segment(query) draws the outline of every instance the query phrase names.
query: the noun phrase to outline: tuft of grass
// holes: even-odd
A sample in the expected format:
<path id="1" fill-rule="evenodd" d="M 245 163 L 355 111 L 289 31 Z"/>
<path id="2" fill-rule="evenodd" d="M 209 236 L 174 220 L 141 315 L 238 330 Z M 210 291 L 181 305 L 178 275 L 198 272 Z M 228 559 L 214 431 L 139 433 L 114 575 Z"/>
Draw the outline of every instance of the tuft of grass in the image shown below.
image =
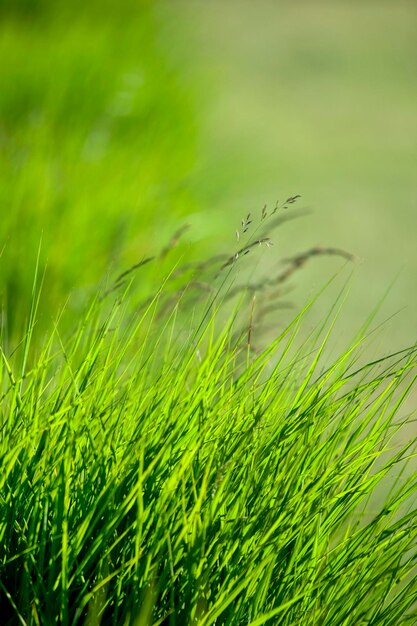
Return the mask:
<path id="1" fill-rule="evenodd" d="M 192 278 L 182 266 L 174 266 L 152 295 L 137 298 L 131 284 L 119 285 L 142 269 L 143 264 L 118 276 L 113 292 L 92 302 L 72 334 L 60 333 L 61 319 L 42 343 L 31 344 L 38 300 L 36 288 L 26 341 L 13 355 L 1 350 L 0 479 L 0 599 L 3 625 L 64 625 L 241 624 L 393 626 L 416 623 L 417 577 L 417 476 L 414 469 L 415 442 L 406 435 L 412 420 L 402 409 L 416 378 L 416 346 L 364 365 L 360 360 L 364 339 L 356 341 L 330 363 L 325 348 L 336 323 L 340 302 L 307 340 L 302 333 L 310 304 L 260 353 L 251 351 L 255 306 L 252 293 L 246 317 L 241 313 L 246 301 L 228 300 L 235 264 L 223 269 L 203 300 L 186 300 Z M 171 287 L 176 272 L 185 278 L 174 300 Z M 206 263 L 216 277 L 225 257 Z"/>

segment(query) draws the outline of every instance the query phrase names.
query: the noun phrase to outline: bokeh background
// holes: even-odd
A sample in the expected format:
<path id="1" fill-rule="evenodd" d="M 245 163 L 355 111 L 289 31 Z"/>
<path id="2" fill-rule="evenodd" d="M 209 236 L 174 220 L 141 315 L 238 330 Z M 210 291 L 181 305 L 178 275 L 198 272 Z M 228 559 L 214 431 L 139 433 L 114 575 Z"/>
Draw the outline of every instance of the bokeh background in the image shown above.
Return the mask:
<path id="1" fill-rule="evenodd" d="M 0 286 L 2 305 L 2 334 L 7 340 L 20 335 L 29 311 L 34 270 L 39 249 L 41 268 L 46 267 L 39 322 L 48 325 L 65 301 L 76 312 L 102 281 L 160 248 L 183 223 L 191 225 L 181 249 L 182 258 L 236 248 L 235 233 L 241 218 L 295 194 L 302 194 L 297 207 L 310 213 L 288 224 L 274 235 L 274 248 L 263 252 L 262 264 L 272 269 L 278 258 L 289 256 L 319 244 L 344 248 L 358 257 L 343 320 L 349 334 L 359 327 L 389 287 L 389 293 L 379 313 L 381 320 L 399 312 L 384 328 L 379 339 L 386 350 L 415 341 L 417 313 L 417 4 L 412 0 L 265 1 L 234 0 L 150 2 L 129 0 L 105 1 L 0 0 Z M 291 298 L 299 308 L 339 269 L 339 283 L 323 299 L 323 311 L 353 269 L 338 258 L 316 258 L 294 278 Z"/>

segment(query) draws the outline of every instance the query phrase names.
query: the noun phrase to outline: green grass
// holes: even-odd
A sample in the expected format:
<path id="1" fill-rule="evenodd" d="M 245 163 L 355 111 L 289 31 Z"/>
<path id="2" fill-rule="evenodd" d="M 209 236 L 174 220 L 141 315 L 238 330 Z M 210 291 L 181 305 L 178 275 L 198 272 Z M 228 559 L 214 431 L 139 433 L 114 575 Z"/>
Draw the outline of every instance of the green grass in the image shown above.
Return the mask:
<path id="1" fill-rule="evenodd" d="M 303 332 L 312 303 L 265 349 L 254 354 L 252 340 L 258 333 L 252 297 L 240 296 L 231 313 L 227 298 L 240 275 L 241 259 L 217 261 L 212 293 L 195 301 L 192 280 L 186 275 L 173 290 L 170 286 L 182 272 L 177 264 L 148 300 L 129 283 L 92 302 L 72 334 L 60 333 L 67 325 L 61 318 L 42 343 L 30 345 L 39 297 L 35 288 L 30 325 L 21 348 L 11 355 L 1 352 L 1 455 L 0 590 L 3 625 L 193 624 L 370 625 L 416 624 L 416 514 L 417 478 L 410 463 L 416 446 L 403 432 L 410 419 L 401 410 L 416 377 L 416 348 L 412 348 L 367 364 L 363 362 L 364 332 L 332 362 L 325 354 L 343 299 L 308 339 Z M 150 264 L 125 275 L 130 278 L 150 270 Z"/>
<path id="2" fill-rule="evenodd" d="M 355 158 L 348 183 L 362 194 L 357 175 L 376 155 L 371 151 L 358 160 L 338 115 L 322 117 L 321 98 L 305 112 L 305 70 L 340 104 L 330 85 L 342 67 L 341 82 L 350 76 L 353 94 L 360 72 L 364 91 L 374 64 L 363 66 L 363 48 L 345 57 L 351 22 L 328 13 L 332 28 L 306 6 L 287 39 L 274 38 L 276 9 L 270 4 L 267 35 L 290 53 L 268 57 L 268 64 L 293 81 L 291 105 L 280 109 L 279 119 L 303 120 L 302 137 L 317 129 L 305 145 L 292 131 L 279 146 L 281 175 L 271 192 L 272 144 L 264 144 L 260 130 L 275 127 L 247 103 L 236 73 L 232 82 L 233 116 L 222 117 L 221 135 L 200 122 L 209 88 L 198 54 L 190 55 L 190 6 L 130 0 L 52 3 L 48 0 L 0 1 L 1 88 L 0 93 L 0 275 L 2 308 L 0 342 L 0 614 L 4 626 L 134 626 L 163 625 L 396 626 L 417 623 L 417 489 L 413 402 L 417 361 L 416 346 L 373 357 L 372 339 L 379 330 L 374 313 L 351 342 L 341 317 L 346 302 L 345 291 L 327 308 L 325 290 L 289 318 L 289 281 L 313 256 L 361 254 L 331 223 L 322 247 L 296 220 L 297 236 L 274 231 L 297 215 L 293 197 L 275 207 L 277 187 L 312 198 L 345 197 L 343 183 L 324 188 L 342 168 L 333 158 L 337 147 L 348 145 Z M 389 69 L 410 56 L 409 29 L 399 12 L 403 38 L 396 57 L 368 31 L 377 55 L 388 62 L 379 78 L 385 86 Z M 409 102 L 409 63 L 390 85 Z M 408 159 L 393 161 L 391 150 L 376 165 L 375 181 L 389 162 L 396 176 Z M 319 33 L 323 47 L 308 55 L 300 40 Z M 242 67 L 258 71 L 258 38 Z M 232 141 L 241 116 L 249 132 L 238 146 Z M 217 15 L 215 2 L 200 19 L 210 38 L 209 14 Z M 220 31 L 236 13 L 222 4 Z M 320 141 L 319 117 L 335 144 Z M 225 61 L 224 48 L 212 42 L 209 53 Z M 292 24 L 290 5 L 280 15 L 280 24 Z M 411 192 L 405 165 L 403 199 Z M 351 124 L 363 131 L 367 120 L 359 116 Z M 307 144 L 320 146 L 310 156 L 302 159 Z M 236 206 L 242 223 L 234 238 Z M 317 262 L 321 289 L 326 278 Z M 295 128 L 283 121 L 277 131 Z M 185 221 L 195 225 L 185 235 Z"/>

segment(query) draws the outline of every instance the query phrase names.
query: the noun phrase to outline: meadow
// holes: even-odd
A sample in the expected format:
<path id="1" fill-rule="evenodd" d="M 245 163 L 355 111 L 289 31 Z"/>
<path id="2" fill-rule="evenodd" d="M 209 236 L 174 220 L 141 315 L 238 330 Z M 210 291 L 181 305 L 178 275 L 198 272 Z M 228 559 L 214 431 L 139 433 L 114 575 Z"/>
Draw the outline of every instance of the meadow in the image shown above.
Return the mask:
<path id="1" fill-rule="evenodd" d="M 191 28 L 196 5 L 141 2 L 64 2 L 3 0 L 0 6 L 0 56 L 2 60 L 0 102 L 0 242 L 1 318 L 0 351 L 0 613 L 4 626 L 120 626 L 177 625 L 392 626 L 417 624 L 417 487 L 414 401 L 417 358 L 415 338 L 375 355 L 375 338 L 386 333 L 376 296 L 364 314 L 345 321 L 352 283 L 348 275 L 358 252 L 331 227 L 324 245 L 312 240 L 304 223 L 303 182 L 283 172 L 282 200 L 257 197 L 263 179 L 256 167 L 250 176 L 238 170 L 248 157 L 219 147 L 215 129 L 202 120 L 206 73 L 197 76 L 204 44 L 191 56 L 189 45 L 199 34 Z M 291 289 L 307 280 L 314 265 L 321 274 L 309 292 Z M 238 206 L 225 210 L 232 197 Z M 287 233 L 301 233 L 295 242 Z M 214 155 L 206 148 L 209 135 Z"/>

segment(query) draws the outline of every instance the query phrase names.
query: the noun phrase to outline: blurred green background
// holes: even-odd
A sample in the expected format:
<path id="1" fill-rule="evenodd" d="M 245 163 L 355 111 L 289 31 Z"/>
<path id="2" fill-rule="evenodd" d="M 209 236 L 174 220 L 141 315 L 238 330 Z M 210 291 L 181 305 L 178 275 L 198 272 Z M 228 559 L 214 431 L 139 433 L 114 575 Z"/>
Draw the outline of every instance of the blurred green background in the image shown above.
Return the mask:
<path id="1" fill-rule="evenodd" d="M 176 228 L 181 217 L 195 209 L 187 178 L 195 160 L 195 132 L 192 90 L 182 72 L 183 61 L 180 46 L 165 36 L 164 17 L 152 3 L 123 0 L 119 2 L 52 2 L 36 0 L 1 2 L 0 48 L 1 70 L 0 113 L 1 170 L 0 177 L 0 247 L 2 251 L 0 276 L 3 305 L 3 329 L 12 336 L 19 332 L 28 314 L 36 259 L 41 241 L 41 267 L 47 267 L 41 305 L 40 324 L 55 318 L 60 307 L 71 293 L 69 308 L 84 307 L 86 296 L 107 272 L 116 272 L 151 252 Z"/>
<path id="2" fill-rule="evenodd" d="M 349 250 L 360 258 L 346 307 L 346 331 L 358 327 L 389 286 L 395 281 L 380 314 L 381 320 L 401 310 L 380 337 L 386 348 L 416 340 L 417 322 L 417 3 L 412 1 L 355 0 L 286 2 L 237 0 L 229 2 L 187 3 L 187 18 L 194 27 L 195 36 L 191 47 L 199 50 L 200 71 L 209 77 L 214 87 L 209 106 L 199 118 L 201 169 L 206 175 L 206 193 L 212 204 L 234 215 L 294 193 L 302 194 L 301 206 L 311 208 L 311 215 L 291 224 L 276 237 L 275 253 L 282 250 L 283 255 L 317 244 L 334 245 Z M 296 277 L 295 302 L 300 303 L 323 284 L 325 278 L 341 264 L 333 259 L 318 259 Z"/>
<path id="3" fill-rule="evenodd" d="M 417 3 L 404 0 L 391 1 L 315 0 L 298 2 L 257 0 L 151 2 L 127 0 L 108 2 L 5 0 L 1 1 L 0 43 L 1 75 L 0 106 L 0 271 L 4 334 L 16 334 L 28 313 L 34 264 L 42 236 L 41 259 L 47 266 L 41 313 L 46 320 L 52 318 L 69 294 L 75 311 L 105 275 L 112 274 L 158 249 L 184 221 L 192 224 L 183 253 L 235 248 L 234 234 L 242 217 L 294 194 L 302 194 L 300 206 L 310 209 L 312 214 L 288 224 L 274 236 L 274 248 L 265 252 L 261 261 L 274 272 L 276 260 L 318 244 L 341 247 L 360 257 L 346 311 L 347 330 L 356 329 L 395 278 L 382 318 L 404 308 L 381 337 L 387 349 L 398 342 L 409 343 L 415 339 L 417 304 L 417 115 Z M 333 258 L 318 258 L 295 277 L 294 303 L 301 306 L 344 262 Z"/>

